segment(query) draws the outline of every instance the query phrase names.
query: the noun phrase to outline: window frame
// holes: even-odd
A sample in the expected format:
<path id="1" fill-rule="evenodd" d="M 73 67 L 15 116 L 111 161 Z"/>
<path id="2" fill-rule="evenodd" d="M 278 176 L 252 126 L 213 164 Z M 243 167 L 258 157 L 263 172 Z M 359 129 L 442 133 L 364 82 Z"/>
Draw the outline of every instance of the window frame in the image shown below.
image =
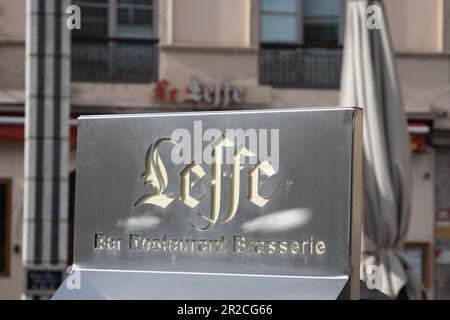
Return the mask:
<path id="1" fill-rule="evenodd" d="M 289 15 L 291 14 L 277 11 L 264 10 L 262 0 L 260 0 L 260 4 L 259 13 L 260 17 L 259 28 L 259 36 L 261 44 L 270 44 L 293 45 L 308 45 L 304 43 L 304 20 L 305 22 L 304 13 L 304 0 L 296 0 L 296 4 L 297 8 L 296 12 L 297 24 L 297 38 L 295 42 L 285 41 L 267 41 L 263 40 L 262 19 L 263 14 L 283 14 Z M 346 0 L 336 0 L 341 2 L 341 13 L 339 17 L 338 36 L 338 42 L 337 46 L 342 46 L 344 37 L 345 26 L 346 6 Z"/>
<path id="2" fill-rule="evenodd" d="M 122 39 L 151 40 L 151 41 L 159 39 L 158 15 L 159 5 L 158 7 L 159 0 L 153 0 L 153 5 L 135 5 L 136 7 L 141 8 L 151 8 L 152 12 L 152 21 L 153 35 L 148 37 L 136 36 L 137 37 L 130 36 L 126 36 L 126 37 L 118 35 L 118 12 L 120 5 L 119 4 L 119 0 L 107 0 L 105 4 L 95 3 L 89 2 L 86 0 L 81 0 L 76 2 L 77 5 L 85 6 L 90 7 L 97 8 L 106 6 L 107 14 L 106 21 L 107 19 L 107 29 L 106 38 L 117 39 Z"/>
<path id="3" fill-rule="evenodd" d="M 4 254 L 5 268 L 4 270 L 0 270 L 0 278 L 6 278 L 10 277 L 10 273 L 11 269 L 10 267 L 11 257 L 11 213 L 12 207 L 11 209 L 12 203 L 12 179 L 8 178 L 0 178 L 0 184 L 6 185 L 6 201 L 7 201 L 6 205 L 5 226 L 5 250 Z"/>
<path id="4" fill-rule="evenodd" d="M 81 61 L 88 64 L 96 61 L 101 64 L 91 72 L 86 72 L 86 67 L 80 67 L 78 73 L 72 72 L 72 81 L 79 82 L 120 83 L 140 84 L 143 83 L 154 83 L 158 81 L 159 58 L 158 54 L 159 32 L 159 0 L 153 0 L 152 4 L 137 4 L 132 6 L 139 8 L 149 8 L 152 12 L 152 34 L 146 35 L 138 32 L 136 35 L 130 34 L 125 34 L 119 35 L 118 30 L 119 0 L 106 0 L 101 3 L 93 3 L 86 0 L 77 0 L 76 4 L 81 6 L 82 11 L 84 6 L 89 7 L 100 7 L 107 11 L 104 16 L 106 21 L 102 21 L 102 34 L 94 34 L 87 32 L 78 32 L 74 30 L 71 37 L 72 45 L 72 66 L 76 63 Z M 128 69 L 128 72 L 125 64 L 121 64 L 121 44 L 139 48 L 130 52 L 135 52 L 137 57 L 142 60 L 145 54 L 139 54 L 140 51 L 139 46 L 152 57 L 149 69 L 140 69 L 133 77 Z M 78 55 L 78 59 L 74 59 L 75 54 L 74 44 L 76 41 L 82 49 L 84 43 L 91 43 L 94 48 L 79 51 L 85 54 Z M 130 5 L 120 4 L 121 9 L 124 5 L 130 7 Z"/>

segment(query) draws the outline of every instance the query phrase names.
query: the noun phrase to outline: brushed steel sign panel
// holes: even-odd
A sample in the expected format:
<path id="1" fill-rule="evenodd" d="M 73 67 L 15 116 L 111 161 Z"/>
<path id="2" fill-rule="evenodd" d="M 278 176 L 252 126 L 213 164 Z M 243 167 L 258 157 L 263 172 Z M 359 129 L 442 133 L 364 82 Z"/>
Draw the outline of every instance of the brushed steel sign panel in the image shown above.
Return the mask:
<path id="1" fill-rule="evenodd" d="M 353 200 L 352 187 L 354 159 L 355 123 L 361 122 L 359 108 L 324 108 L 320 109 L 297 109 L 107 116 L 88 116 L 79 118 L 77 165 L 75 231 L 75 264 L 82 269 L 108 269 L 240 274 L 307 276 L 332 276 L 349 275 L 351 267 L 352 229 Z M 234 173 L 239 175 L 240 181 L 232 188 L 232 164 L 211 164 L 193 160 L 192 165 L 198 164 L 197 169 L 188 172 L 189 182 L 183 191 L 182 172 L 191 169 L 185 163 L 174 164 L 171 157 L 176 144 L 160 140 L 170 138 L 174 130 L 182 128 L 191 133 L 191 151 L 206 149 L 211 141 L 202 141 L 209 128 L 224 132 L 228 129 L 267 130 L 268 155 L 276 147 L 271 145 L 270 131 L 276 129 L 279 135 L 277 171 L 264 180 L 264 169 L 254 167 L 267 159 L 259 157 L 256 164 L 245 164 Z M 269 199 L 263 206 L 250 196 L 252 187 L 262 199 Z M 158 190 L 163 199 L 153 197 L 139 203 L 143 196 L 156 194 Z M 237 208 L 229 220 L 232 203 L 238 202 Z M 220 192 L 215 191 L 214 177 L 220 184 Z M 198 202 L 187 205 L 189 195 Z M 250 186 L 252 169 L 255 180 Z M 218 207 L 213 203 L 220 197 Z M 152 159 L 154 167 L 150 170 Z"/>

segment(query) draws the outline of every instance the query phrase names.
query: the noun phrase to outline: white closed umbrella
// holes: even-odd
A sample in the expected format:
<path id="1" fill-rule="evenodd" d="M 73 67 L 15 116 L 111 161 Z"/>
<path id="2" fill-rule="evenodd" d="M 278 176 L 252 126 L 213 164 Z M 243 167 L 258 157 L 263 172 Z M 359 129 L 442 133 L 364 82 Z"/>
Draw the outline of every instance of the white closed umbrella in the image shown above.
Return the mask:
<path id="1" fill-rule="evenodd" d="M 381 285 L 381 291 L 392 297 L 397 297 L 402 288 L 410 299 L 422 299 L 421 286 L 402 248 L 405 240 L 409 224 L 411 203 L 410 148 L 406 119 L 385 10 L 381 0 L 348 0 L 341 84 L 341 105 L 350 106 L 359 106 L 364 108 L 363 148 L 364 152 L 364 191 L 362 279 L 372 281 Z"/>

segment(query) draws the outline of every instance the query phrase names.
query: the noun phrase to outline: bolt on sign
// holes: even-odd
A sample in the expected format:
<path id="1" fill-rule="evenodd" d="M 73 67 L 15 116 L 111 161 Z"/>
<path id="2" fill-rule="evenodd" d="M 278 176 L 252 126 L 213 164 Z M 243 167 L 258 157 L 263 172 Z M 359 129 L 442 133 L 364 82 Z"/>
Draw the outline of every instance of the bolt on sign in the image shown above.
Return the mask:
<path id="1" fill-rule="evenodd" d="M 359 286 L 362 109 L 334 108 L 174 113 L 139 115 L 87 116 L 79 118 L 77 163 L 74 271 L 79 275 L 76 290 L 70 284 L 69 275 L 53 298 L 230 299 L 315 299 L 358 298 Z"/>

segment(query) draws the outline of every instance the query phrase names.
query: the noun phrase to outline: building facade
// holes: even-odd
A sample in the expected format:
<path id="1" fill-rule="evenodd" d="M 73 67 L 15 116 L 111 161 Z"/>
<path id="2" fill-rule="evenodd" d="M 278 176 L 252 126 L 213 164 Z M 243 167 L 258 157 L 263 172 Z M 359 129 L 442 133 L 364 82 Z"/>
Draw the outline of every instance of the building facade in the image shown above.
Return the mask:
<path id="1" fill-rule="evenodd" d="M 86 114 L 152 112 L 316 106 L 335 106 L 339 104 L 339 93 L 342 47 L 345 30 L 345 0 L 73 0 L 81 8 L 81 29 L 71 30 L 71 121 L 68 165 L 71 177 L 67 194 L 73 204 L 73 182 L 76 170 L 76 116 Z M 450 0 L 385 0 L 406 109 L 409 117 L 413 155 L 413 210 L 408 239 L 410 245 L 424 248 L 423 278 L 431 297 L 450 298 L 450 261 L 446 257 L 450 252 L 449 231 L 450 217 Z M 0 200 L 0 298 L 19 298 L 24 291 L 22 224 L 24 181 L 24 139 L 26 0 L 3 0 L 0 4 Z M 71 231 L 67 232 L 70 264 Z M 69 205 L 69 211 L 73 213 L 73 205 Z"/>

